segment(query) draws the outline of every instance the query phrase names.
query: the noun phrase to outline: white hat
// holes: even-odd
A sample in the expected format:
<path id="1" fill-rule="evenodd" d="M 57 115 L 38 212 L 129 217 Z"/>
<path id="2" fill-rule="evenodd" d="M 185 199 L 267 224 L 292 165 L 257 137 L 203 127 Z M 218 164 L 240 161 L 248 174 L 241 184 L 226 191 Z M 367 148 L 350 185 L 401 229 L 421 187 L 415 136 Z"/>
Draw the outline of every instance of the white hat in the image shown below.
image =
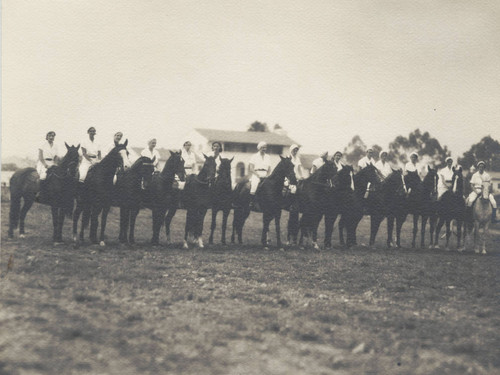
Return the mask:
<path id="1" fill-rule="evenodd" d="M 267 147 L 267 143 L 264 141 L 260 141 L 262 142 L 259 142 L 257 146 L 257 150 L 259 150 L 263 147 Z"/>
<path id="2" fill-rule="evenodd" d="M 485 166 L 486 165 L 484 161 L 480 161 L 477 163 L 477 166 L 478 168 L 480 164 L 481 166 L 481 164 Z"/>
<path id="3" fill-rule="evenodd" d="M 450 160 L 453 162 L 453 158 L 449 156 L 445 159 L 445 162 L 449 162 L 447 161 Z"/>
<path id="4" fill-rule="evenodd" d="M 372 152 L 373 152 L 373 148 L 369 147 L 366 151 L 367 153 L 371 151 Z"/>
<path id="5" fill-rule="evenodd" d="M 293 150 L 301 148 L 296 144 L 292 144 L 289 149 L 290 154 L 291 154 Z"/>
<path id="6" fill-rule="evenodd" d="M 336 154 L 340 154 L 341 157 L 343 155 L 341 151 L 337 151 L 334 153 L 334 157 Z"/>
<path id="7" fill-rule="evenodd" d="M 417 152 L 415 151 L 413 151 L 410 155 L 410 157 L 414 155 L 418 158 L 419 156 Z"/>
<path id="8" fill-rule="evenodd" d="M 322 157 L 320 158 L 327 157 L 328 153 L 328 151 L 324 151 L 318 156 Z"/>
<path id="9" fill-rule="evenodd" d="M 381 150 L 379 155 L 381 156 L 381 155 L 385 153 L 386 154 L 388 155 L 389 154 L 387 150 Z"/>

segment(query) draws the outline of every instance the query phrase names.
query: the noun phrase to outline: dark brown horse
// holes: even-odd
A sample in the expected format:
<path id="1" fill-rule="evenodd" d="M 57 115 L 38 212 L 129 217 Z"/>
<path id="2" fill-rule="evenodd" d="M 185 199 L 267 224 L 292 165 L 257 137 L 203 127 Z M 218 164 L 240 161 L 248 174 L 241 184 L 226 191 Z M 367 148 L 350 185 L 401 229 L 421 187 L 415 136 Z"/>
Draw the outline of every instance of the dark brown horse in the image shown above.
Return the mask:
<path id="1" fill-rule="evenodd" d="M 174 152 L 170 151 L 170 156 L 165 165 L 161 173 L 153 175 L 152 181 L 149 187 L 145 191 L 145 206 L 152 210 L 153 231 L 151 243 L 154 245 L 159 245 L 159 237 L 161 228 L 164 222 L 165 226 L 167 240 L 167 244 L 171 242 L 170 233 L 170 223 L 176 212 L 178 207 L 180 196 L 179 184 L 176 180 L 176 175 L 182 183 L 186 176 L 184 166 L 184 161 L 181 156 L 181 152 Z"/>
<path id="2" fill-rule="evenodd" d="M 303 213 L 300 220 L 301 240 L 306 239 L 311 239 L 313 248 L 319 251 L 319 246 L 317 242 L 317 232 L 319 224 L 325 212 L 325 208 L 327 205 L 330 191 L 332 187 L 332 179 L 337 171 L 333 162 L 327 160 L 324 165 L 318 169 L 308 178 L 302 181 L 299 181 L 297 193 L 297 198 L 299 205 L 299 211 Z"/>
<path id="3" fill-rule="evenodd" d="M 189 248 L 188 243 L 188 236 L 192 235 L 200 248 L 204 247 L 202 238 L 203 224 L 206 213 L 210 207 L 212 202 L 211 186 L 214 181 L 216 172 L 216 165 L 214 156 L 204 156 L 205 160 L 204 164 L 198 175 L 192 175 L 187 179 L 183 196 L 183 204 L 187 211 L 186 216 L 185 232 L 183 248 L 185 249 Z"/>
<path id="4" fill-rule="evenodd" d="M 462 228 L 465 217 L 465 201 L 463 191 L 464 193 L 464 179 L 462 173 L 462 168 L 457 168 L 453 167 L 452 185 L 451 190 L 445 192 L 439 202 L 438 211 L 439 219 L 436 228 L 434 247 L 439 248 L 438 244 L 439 234 L 443 224 L 446 224 L 446 249 L 449 249 L 449 242 L 451 234 L 450 224 L 452 220 L 456 220 L 457 228 L 457 248 L 460 252 L 464 249 L 461 247 L 462 233 Z"/>
<path id="5" fill-rule="evenodd" d="M 222 211 L 223 215 L 222 220 L 221 244 L 226 244 L 226 233 L 227 221 L 232 205 L 232 192 L 231 169 L 231 163 L 233 159 L 229 159 L 223 158 L 217 172 L 217 175 L 214 183 L 212 187 L 212 203 L 211 208 L 212 214 L 211 231 L 208 243 L 213 244 L 213 237 L 216 226 L 216 217 L 218 212 Z"/>
<path id="6" fill-rule="evenodd" d="M 113 180 L 117 169 L 121 166 L 130 167 L 127 149 L 128 140 L 123 144 L 117 144 L 104 158 L 104 159 L 90 168 L 83 184 L 79 184 L 77 191 L 77 205 L 73 217 L 73 239 L 77 245 L 84 239 L 84 230 L 88 225 L 90 220 L 90 240 L 93 244 L 100 243 L 101 246 L 105 246 L 104 238 L 107 216 L 112 201 L 113 185 Z M 102 211 L 101 223 L 100 242 L 97 238 L 98 218 Z M 77 235 L 78 220 L 83 210 L 81 229 L 79 239 Z"/>
<path id="7" fill-rule="evenodd" d="M 119 239 L 120 243 L 127 243 L 131 244 L 135 243 L 135 222 L 140 209 L 143 205 L 144 199 L 144 189 L 147 189 L 151 182 L 154 169 L 155 156 L 152 161 L 149 157 L 142 156 L 136 160 L 132 166 L 120 174 L 113 189 L 112 205 L 120 208 L 120 228 Z"/>
<path id="8" fill-rule="evenodd" d="M 401 229 L 407 215 L 406 198 L 406 187 L 401 170 L 395 170 L 384 180 L 380 183 L 370 187 L 370 191 L 366 202 L 371 219 L 370 240 L 370 246 L 374 246 L 376 236 L 380 225 L 383 220 L 387 217 L 387 247 L 392 247 L 392 237 L 394 226 L 394 222 L 396 219 L 396 247 L 401 247 L 400 241 L 401 235 Z"/>
<path id="9" fill-rule="evenodd" d="M 36 193 L 40 191 L 40 184 L 43 184 L 43 188 L 42 203 L 47 204 L 51 206 L 53 225 L 54 229 L 53 234 L 53 240 L 56 244 L 62 242 L 62 229 L 65 215 L 71 215 L 73 210 L 76 184 L 76 173 L 78 165 L 78 151 L 80 146 L 68 146 L 66 143 L 67 153 L 58 165 L 51 166 L 47 171 L 47 176 L 45 181 L 40 181 L 39 176 L 34 168 L 26 168 L 15 172 L 10 180 L 10 193 L 11 197 L 10 208 L 8 237 L 12 238 L 14 234 L 14 230 L 19 222 L 19 229 L 20 237 L 23 238 L 25 234 L 25 230 L 24 221 L 27 213 L 35 200 Z M 21 210 L 21 198 L 24 202 Z"/>

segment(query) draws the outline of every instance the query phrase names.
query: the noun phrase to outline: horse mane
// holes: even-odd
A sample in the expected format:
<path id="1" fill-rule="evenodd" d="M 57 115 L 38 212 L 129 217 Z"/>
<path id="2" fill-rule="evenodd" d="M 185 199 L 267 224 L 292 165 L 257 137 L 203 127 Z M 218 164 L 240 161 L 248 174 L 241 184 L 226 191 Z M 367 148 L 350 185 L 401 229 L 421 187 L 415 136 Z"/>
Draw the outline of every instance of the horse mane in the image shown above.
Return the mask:
<path id="1" fill-rule="evenodd" d="M 326 160 L 324 164 L 319 168 L 312 173 L 306 180 L 313 181 L 311 182 L 316 182 L 320 181 L 323 177 L 329 178 L 333 178 L 337 172 L 337 169 L 335 165 L 332 161 Z M 324 176 L 328 167 L 332 167 L 332 176 L 328 177 L 329 176 Z"/>
<path id="2" fill-rule="evenodd" d="M 129 169 L 130 170 L 134 170 L 139 167 L 145 163 L 152 163 L 152 159 L 149 159 L 151 158 L 145 156 L 141 156 L 135 161 Z"/>

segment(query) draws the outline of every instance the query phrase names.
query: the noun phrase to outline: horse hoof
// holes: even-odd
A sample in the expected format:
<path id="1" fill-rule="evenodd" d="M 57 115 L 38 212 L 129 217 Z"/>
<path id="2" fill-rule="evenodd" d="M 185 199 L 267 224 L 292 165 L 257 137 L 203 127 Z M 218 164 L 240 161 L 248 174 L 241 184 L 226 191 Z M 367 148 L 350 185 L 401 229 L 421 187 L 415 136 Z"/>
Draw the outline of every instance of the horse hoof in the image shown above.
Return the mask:
<path id="1" fill-rule="evenodd" d="M 270 249 L 268 246 L 264 246 L 264 250 L 266 250 L 266 251 Z"/>
<path id="2" fill-rule="evenodd" d="M 486 249 L 485 251 L 483 248 L 482 255 L 486 255 L 487 254 Z"/>
<path id="3" fill-rule="evenodd" d="M 104 241 L 100 241 L 99 245 L 102 247 L 104 247 L 106 245 Z"/>
<path id="4" fill-rule="evenodd" d="M 20 239 L 24 239 L 26 237 L 25 234 L 20 234 L 19 237 Z"/>
<path id="5" fill-rule="evenodd" d="M 64 242 L 62 241 L 54 241 L 53 245 L 56 246 L 64 245 Z"/>
<path id="6" fill-rule="evenodd" d="M 465 247 L 461 247 L 457 249 L 459 251 L 457 252 L 461 252 L 465 251 Z"/>
<path id="7" fill-rule="evenodd" d="M 189 249 L 189 247 L 186 241 L 184 241 L 182 248 L 185 249 Z"/>
<path id="8" fill-rule="evenodd" d="M 282 247 L 280 247 L 279 250 L 281 252 L 285 252 L 285 249 Z"/>

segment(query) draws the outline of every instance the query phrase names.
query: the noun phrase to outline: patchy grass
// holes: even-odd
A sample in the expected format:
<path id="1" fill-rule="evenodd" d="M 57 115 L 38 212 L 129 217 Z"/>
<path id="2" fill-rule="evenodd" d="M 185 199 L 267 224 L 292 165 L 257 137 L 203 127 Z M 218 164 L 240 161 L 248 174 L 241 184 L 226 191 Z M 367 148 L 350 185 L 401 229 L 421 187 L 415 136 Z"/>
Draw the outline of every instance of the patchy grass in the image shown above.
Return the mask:
<path id="1" fill-rule="evenodd" d="M 356 249 L 315 252 L 293 248 L 283 252 L 262 250 L 260 246 L 260 216 L 252 213 L 244 232 L 245 245 L 212 245 L 203 250 L 179 250 L 185 214 L 182 210 L 173 220 L 173 246 L 149 247 L 151 219 L 149 211 L 142 211 L 138 219 L 136 235 L 137 245 L 123 246 L 118 244 L 118 210 L 114 209 L 108 220 L 107 245 L 104 249 L 86 244 L 76 249 L 69 243 L 54 247 L 50 241 L 52 228 L 48 208 L 35 205 L 27 217 L 28 238 L 7 241 L 8 207 L 2 204 L 2 245 L 0 267 L 0 325 L 0 374 L 106 373 L 115 374 L 153 373 L 212 374 L 368 373 L 479 374 L 500 372 L 500 324 L 498 292 L 498 234 L 492 235 L 490 255 L 484 256 L 467 253 L 409 249 L 385 249 L 385 225 L 381 229 L 376 250 L 360 246 Z M 358 240 L 360 244 L 368 241 L 369 220 L 365 218 L 359 227 Z M 410 244 L 410 222 L 404 226 L 403 244 Z M 70 225 L 68 221 L 64 233 L 69 240 Z M 209 223 L 207 219 L 204 236 L 208 238 Z M 11 269 L 7 269 L 12 254 Z"/>

